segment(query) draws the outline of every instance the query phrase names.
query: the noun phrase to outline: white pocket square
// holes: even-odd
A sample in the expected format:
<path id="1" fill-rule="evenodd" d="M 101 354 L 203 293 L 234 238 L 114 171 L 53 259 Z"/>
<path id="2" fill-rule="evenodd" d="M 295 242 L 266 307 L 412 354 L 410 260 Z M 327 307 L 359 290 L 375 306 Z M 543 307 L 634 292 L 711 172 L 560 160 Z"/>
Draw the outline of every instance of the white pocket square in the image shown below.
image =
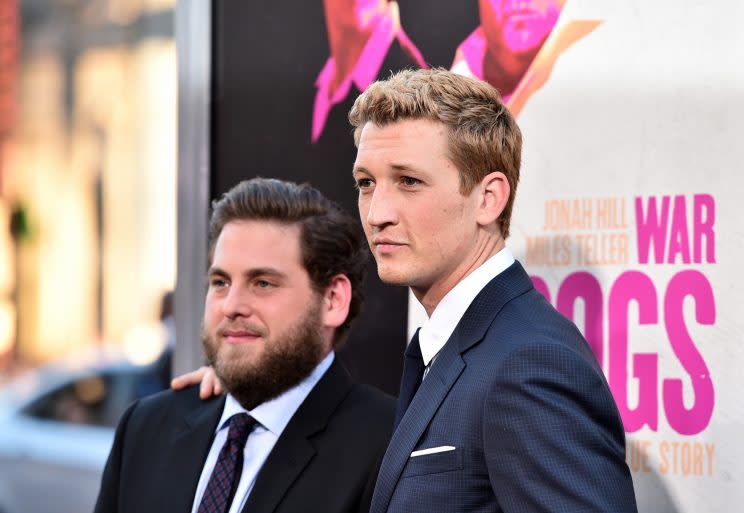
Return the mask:
<path id="1" fill-rule="evenodd" d="M 413 451 L 410 456 L 411 458 L 419 456 L 434 454 L 436 453 L 452 451 L 456 449 L 454 446 L 441 446 Z"/>

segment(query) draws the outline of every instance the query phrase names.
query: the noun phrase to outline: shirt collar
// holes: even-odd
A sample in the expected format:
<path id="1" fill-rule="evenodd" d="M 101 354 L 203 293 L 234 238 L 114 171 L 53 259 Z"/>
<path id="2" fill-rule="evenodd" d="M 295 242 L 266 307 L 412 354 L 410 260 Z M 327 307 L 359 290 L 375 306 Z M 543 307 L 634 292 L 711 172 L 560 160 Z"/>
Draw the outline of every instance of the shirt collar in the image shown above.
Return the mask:
<path id="1" fill-rule="evenodd" d="M 234 414 L 246 412 L 268 431 L 270 431 L 278 437 L 282 432 L 296 411 L 304 401 L 307 396 L 329 368 L 334 359 L 333 351 L 326 356 L 304 380 L 272 400 L 263 403 L 250 410 L 245 410 L 231 394 L 227 395 L 222 415 L 218 424 L 217 432 L 227 427 L 227 422 Z"/>
<path id="2" fill-rule="evenodd" d="M 508 268 L 515 260 L 509 249 L 504 247 L 461 281 L 445 295 L 436 307 L 433 313 L 423 324 L 419 332 L 419 339 L 424 365 L 428 365 L 449 339 L 467 309 L 478 294 L 493 278 Z"/>

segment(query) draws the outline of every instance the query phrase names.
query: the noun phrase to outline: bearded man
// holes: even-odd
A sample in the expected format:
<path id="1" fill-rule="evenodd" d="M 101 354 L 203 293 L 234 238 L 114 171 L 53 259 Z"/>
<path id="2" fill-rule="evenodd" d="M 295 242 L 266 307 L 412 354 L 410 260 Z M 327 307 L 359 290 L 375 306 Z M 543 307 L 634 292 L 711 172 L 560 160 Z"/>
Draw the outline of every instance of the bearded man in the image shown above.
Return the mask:
<path id="1" fill-rule="evenodd" d="M 198 387 L 161 393 L 134 403 L 122 417 L 104 473 L 96 513 L 193 512 L 336 512 L 367 511 L 377 462 L 384 452 L 392 427 L 394 400 L 369 387 L 354 384 L 335 356 L 362 304 L 362 283 L 367 251 L 354 219 L 311 187 L 270 179 L 252 179 L 239 184 L 213 205 L 209 234 L 209 265 L 202 337 L 205 353 L 228 395 L 200 401 Z"/>

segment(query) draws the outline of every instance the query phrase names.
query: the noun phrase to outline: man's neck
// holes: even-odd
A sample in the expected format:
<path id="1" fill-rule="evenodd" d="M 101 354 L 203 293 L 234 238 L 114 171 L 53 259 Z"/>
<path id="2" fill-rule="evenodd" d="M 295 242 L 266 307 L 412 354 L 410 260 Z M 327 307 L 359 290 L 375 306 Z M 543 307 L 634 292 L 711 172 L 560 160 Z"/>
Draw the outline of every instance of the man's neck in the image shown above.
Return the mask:
<path id="1" fill-rule="evenodd" d="M 470 258 L 466 259 L 468 263 L 461 266 L 440 281 L 436 282 L 424 290 L 411 286 L 414 295 L 425 309 L 428 317 L 430 317 L 440 302 L 454 287 L 495 254 L 505 247 L 504 239 L 500 235 L 495 238 L 490 237 L 485 240 L 484 243 L 477 246 L 472 253 Z"/>

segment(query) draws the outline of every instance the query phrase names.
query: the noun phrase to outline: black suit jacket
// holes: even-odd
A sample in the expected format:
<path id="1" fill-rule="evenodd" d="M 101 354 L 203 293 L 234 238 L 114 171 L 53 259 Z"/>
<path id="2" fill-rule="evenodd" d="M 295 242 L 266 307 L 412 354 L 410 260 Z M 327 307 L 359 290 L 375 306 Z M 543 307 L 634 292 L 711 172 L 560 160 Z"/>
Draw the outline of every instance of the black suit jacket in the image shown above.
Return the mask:
<path id="1" fill-rule="evenodd" d="M 353 383 L 341 364 L 335 361 L 307 397 L 285 428 L 261 469 L 243 511 L 250 513 L 323 513 L 368 511 L 369 499 L 367 487 L 390 437 L 394 407 L 393 399 L 370 387 Z M 197 386 L 181 391 L 166 391 L 134 403 L 124 414 L 117 429 L 114 444 L 104 471 L 95 513 L 190 513 L 198 481 L 223 409 L 224 397 L 203 401 L 199 399 Z"/>

